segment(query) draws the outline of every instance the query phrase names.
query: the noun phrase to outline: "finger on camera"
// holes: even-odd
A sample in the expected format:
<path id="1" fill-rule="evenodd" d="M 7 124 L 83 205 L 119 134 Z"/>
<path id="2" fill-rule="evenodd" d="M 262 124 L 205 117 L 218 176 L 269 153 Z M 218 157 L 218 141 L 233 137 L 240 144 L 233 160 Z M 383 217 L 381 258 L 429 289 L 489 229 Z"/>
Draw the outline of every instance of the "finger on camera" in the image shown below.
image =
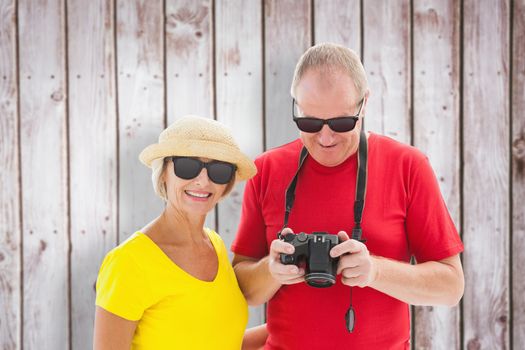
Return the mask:
<path id="1" fill-rule="evenodd" d="M 277 256 L 281 253 L 286 254 L 291 254 L 295 251 L 295 247 L 291 244 L 277 239 L 271 242 L 270 251 L 272 255 Z"/>
<path id="2" fill-rule="evenodd" d="M 300 277 L 299 277 L 291 279 L 281 282 L 281 284 L 290 285 L 304 282 L 305 280 L 303 276 L 302 276 Z"/>
<path id="3" fill-rule="evenodd" d="M 277 275 L 299 275 L 301 272 L 300 268 L 294 265 L 287 265 L 283 264 L 279 261 L 277 261 L 270 267 L 272 274 Z"/>
<path id="4" fill-rule="evenodd" d="M 337 267 L 337 274 L 341 273 L 344 269 L 354 269 L 358 267 L 359 265 L 359 260 L 356 256 L 352 255 L 343 255 L 339 260 Z"/>
<path id="5" fill-rule="evenodd" d="M 294 233 L 292 229 L 289 227 L 284 228 L 281 232 L 281 235 L 290 234 L 290 233 Z"/>
<path id="6" fill-rule="evenodd" d="M 281 273 L 279 272 L 274 272 L 274 277 L 278 278 L 279 280 L 283 280 L 299 278 L 304 276 L 304 272 L 303 270 L 299 270 L 295 272 L 285 271 Z"/>
<path id="7" fill-rule="evenodd" d="M 341 282 L 345 285 L 353 287 L 357 286 L 358 287 L 365 287 L 366 285 L 365 281 L 366 281 L 365 277 L 363 276 L 359 276 L 357 277 L 348 278 L 344 277 L 341 278 Z"/>
<path id="8" fill-rule="evenodd" d="M 289 273 L 279 274 L 274 274 L 273 277 L 282 284 L 292 284 L 304 281 L 304 271 L 299 271 L 299 273 L 287 274 Z"/>
<path id="9" fill-rule="evenodd" d="M 356 240 L 350 239 L 340 243 L 334 247 L 330 250 L 330 256 L 334 258 L 337 257 L 341 256 L 345 254 L 349 254 L 358 253 L 362 250 L 364 245 L 360 242 Z"/>
<path id="10" fill-rule="evenodd" d="M 341 271 L 341 277 L 349 279 L 350 278 L 356 278 L 362 275 L 358 268 L 346 268 Z"/>
<path id="11" fill-rule="evenodd" d="M 339 231 L 337 234 L 338 237 L 340 242 L 343 242 L 349 240 L 350 238 L 346 231 Z"/>

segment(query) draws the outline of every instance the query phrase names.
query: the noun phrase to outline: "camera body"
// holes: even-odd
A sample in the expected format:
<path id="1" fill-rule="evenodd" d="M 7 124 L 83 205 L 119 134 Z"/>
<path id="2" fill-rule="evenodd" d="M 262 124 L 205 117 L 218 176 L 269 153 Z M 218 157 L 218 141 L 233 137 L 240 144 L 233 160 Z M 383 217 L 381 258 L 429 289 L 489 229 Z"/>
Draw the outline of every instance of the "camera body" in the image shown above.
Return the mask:
<path id="1" fill-rule="evenodd" d="M 339 239 L 337 235 L 333 235 L 326 232 L 314 232 L 310 234 L 302 232 L 297 234 L 290 233 L 282 236 L 282 240 L 293 245 L 295 248 L 294 254 L 280 254 L 280 260 L 282 264 L 291 265 L 289 264 L 299 265 L 303 260 L 306 264 L 305 280 L 311 287 L 321 288 L 329 287 L 336 283 L 336 278 L 338 258 L 332 258 L 329 253 L 332 248 L 339 243 Z"/>

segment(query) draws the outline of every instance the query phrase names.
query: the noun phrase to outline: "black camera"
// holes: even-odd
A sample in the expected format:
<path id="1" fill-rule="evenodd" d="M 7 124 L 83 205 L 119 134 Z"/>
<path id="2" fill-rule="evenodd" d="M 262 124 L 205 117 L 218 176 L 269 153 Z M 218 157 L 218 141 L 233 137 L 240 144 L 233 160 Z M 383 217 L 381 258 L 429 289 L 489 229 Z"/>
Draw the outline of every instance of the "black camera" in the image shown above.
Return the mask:
<path id="1" fill-rule="evenodd" d="M 332 258 L 329 253 L 332 248 L 339 243 L 339 239 L 337 235 L 333 235 L 326 232 L 315 232 L 308 234 L 302 232 L 298 234 L 291 233 L 283 235 L 281 239 L 286 242 L 292 244 L 295 248 L 294 254 L 280 254 L 280 260 L 282 264 L 291 265 L 289 264 L 299 265 L 303 260 L 306 264 L 305 280 L 310 286 L 318 288 L 323 288 L 332 286 L 336 281 L 336 277 L 338 258 Z"/>

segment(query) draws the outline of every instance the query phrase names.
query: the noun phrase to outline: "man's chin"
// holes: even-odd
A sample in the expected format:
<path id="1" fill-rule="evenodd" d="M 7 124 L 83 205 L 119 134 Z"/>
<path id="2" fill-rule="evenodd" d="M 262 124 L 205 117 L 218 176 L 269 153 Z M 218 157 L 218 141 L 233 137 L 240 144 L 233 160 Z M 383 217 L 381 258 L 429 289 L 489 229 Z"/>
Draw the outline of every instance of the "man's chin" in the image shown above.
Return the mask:
<path id="1" fill-rule="evenodd" d="M 345 159 L 341 157 L 341 153 L 336 150 L 325 150 L 323 149 L 313 154 L 313 158 L 320 164 L 327 167 L 333 167 L 338 165 L 344 162 Z"/>

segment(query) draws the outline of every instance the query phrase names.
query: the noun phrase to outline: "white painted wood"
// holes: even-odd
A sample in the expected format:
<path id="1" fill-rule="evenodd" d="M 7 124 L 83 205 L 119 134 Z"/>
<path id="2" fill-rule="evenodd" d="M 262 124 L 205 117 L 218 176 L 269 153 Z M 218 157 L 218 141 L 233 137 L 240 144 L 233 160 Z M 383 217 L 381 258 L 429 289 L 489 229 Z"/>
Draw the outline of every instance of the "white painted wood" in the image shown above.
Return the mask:
<path id="1" fill-rule="evenodd" d="M 509 29 L 509 2 L 505 0 L 493 2 L 490 6 L 481 6 L 479 1 L 466 0 L 463 4 L 464 25 L 463 98 L 463 139 L 464 165 L 463 210 L 465 251 L 463 256 L 466 284 L 465 294 L 463 299 L 464 331 L 463 346 L 467 349 L 509 349 L 509 272 L 510 268 L 509 259 L 509 175 L 510 154 L 509 141 Z"/>
<path id="2" fill-rule="evenodd" d="M 218 2 L 215 7 L 216 49 L 216 82 L 217 120 L 227 125 L 231 130 L 242 151 L 254 158 L 263 151 L 262 76 L 262 7 L 260 2 L 248 3 L 242 0 L 233 0 Z M 229 195 L 218 206 L 218 230 L 229 249 L 235 236 L 239 222 L 244 188 L 244 183 L 238 183 Z M 250 309 L 249 327 L 264 323 L 264 306 Z"/>
<path id="3" fill-rule="evenodd" d="M 67 132 L 66 127 L 65 24 L 64 2 L 58 0 L 51 0 L 46 2 L 18 1 L 19 41 L 20 107 L 20 128 L 23 224 L 23 349 L 69 349 L 69 339 L 68 220 Z"/>
<path id="4" fill-rule="evenodd" d="M 211 23 L 211 0 L 166 0 L 166 52 L 168 116 L 169 123 L 186 114 L 195 114 L 205 117 L 213 117 L 212 82 L 213 73 L 212 46 L 213 41 Z"/>
<path id="5" fill-rule="evenodd" d="M 184 115 L 193 114 L 214 119 L 213 62 L 212 48 L 213 42 L 212 19 L 212 8 L 210 0 L 166 0 L 166 23 L 165 27 L 166 53 L 166 73 L 167 115 L 168 125 Z M 205 226 L 215 229 L 216 214 L 213 210 L 207 216 Z"/>
<path id="6" fill-rule="evenodd" d="M 119 125 L 119 241 L 121 242 L 161 213 L 165 204 L 154 192 L 151 179 L 151 171 L 139 161 L 138 156 L 144 147 L 157 141 L 158 136 L 164 127 L 164 65 L 163 45 L 164 39 L 163 16 L 163 0 L 138 0 L 134 1 L 118 0 L 116 9 L 117 17 L 118 99 Z"/>
<path id="7" fill-rule="evenodd" d="M 375 0 L 363 1 L 364 11 L 364 57 L 363 62 L 368 75 L 369 86 L 371 93 L 367 108 L 365 121 L 367 130 L 376 132 L 406 143 L 410 143 L 410 14 L 410 0 L 395 0 L 389 1 Z"/>
<path id="8" fill-rule="evenodd" d="M 456 226 L 460 228 L 460 190 L 459 89 L 460 72 L 459 61 L 459 34 L 460 10 L 458 1 L 426 0 L 414 2 L 413 15 L 413 42 L 414 54 L 413 60 L 414 88 L 414 145 L 427 154 L 438 179 L 442 194 Z M 459 307 L 415 307 L 415 349 L 460 349 Z"/>
<path id="9" fill-rule="evenodd" d="M 91 349 L 95 304 L 95 284 L 99 268 L 104 256 L 117 242 L 117 168 L 118 164 L 115 71 L 114 16 L 114 2 L 110 0 L 100 0 L 92 1 L 74 0 L 67 3 L 68 16 L 69 112 L 71 207 L 71 302 L 72 324 L 72 345 L 74 349 Z"/>
<path id="10" fill-rule="evenodd" d="M 0 162 L 2 166 L 0 173 L 0 349 L 9 349 L 18 350 L 22 348 L 21 329 L 22 328 L 20 291 L 21 285 L 21 261 L 20 256 L 21 242 L 20 209 L 19 157 L 18 140 L 19 135 L 18 124 L 18 110 L 17 105 L 18 91 L 16 69 L 16 43 L 15 0 L 0 0 Z"/>
<path id="11" fill-rule="evenodd" d="M 514 0 L 513 5 L 513 18 L 512 87 L 512 173 L 512 194 L 513 204 L 512 209 L 513 213 L 512 222 L 512 240 L 511 244 L 513 257 L 512 266 L 512 302 L 513 317 L 512 321 L 513 339 L 513 345 L 515 349 L 525 349 L 525 275 L 523 271 L 525 264 L 525 147 L 525 52 L 525 0 Z"/>
<path id="12" fill-rule="evenodd" d="M 282 145 L 297 138 L 299 133 L 292 119 L 292 99 L 290 91 L 294 70 L 298 60 L 311 43 L 311 35 L 310 31 L 311 23 L 311 5 L 309 0 L 296 1 L 292 0 L 267 0 L 264 7 L 265 29 L 265 130 L 265 144 L 267 149 Z"/>
<path id="13" fill-rule="evenodd" d="M 361 5 L 361 0 L 322 0 L 320 1 L 314 1 L 314 37 L 315 43 L 331 42 L 343 45 L 352 49 L 359 55 L 361 54 L 361 15 L 360 11 Z"/>
<path id="14" fill-rule="evenodd" d="M 364 63 L 369 75 L 372 93 L 367 114 L 367 128 L 410 142 L 410 21 L 409 0 L 375 1 L 340 0 L 192 1 L 166 0 L 166 17 L 157 9 L 162 0 L 108 1 L 28 1 L 0 0 L 0 156 L 3 166 L 0 176 L 0 349 L 69 349 L 71 331 L 73 349 L 91 348 L 95 276 L 105 253 L 133 230 L 147 219 L 156 200 L 138 198 L 150 194 L 149 171 L 138 163 L 136 152 L 155 140 L 163 125 L 158 116 L 164 113 L 162 98 L 166 97 L 169 123 L 187 112 L 214 118 L 214 94 L 217 99 L 217 118 L 234 128 L 243 149 L 251 155 L 258 154 L 264 125 L 265 145 L 272 148 L 299 135 L 291 120 L 289 89 L 296 61 L 310 44 L 310 6 L 314 6 L 314 41 L 336 41 L 356 49 L 360 20 L 364 20 Z M 458 339 L 463 348 L 524 348 L 525 283 L 522 271 L 525 236 L 523 204 L 525 163 L 524 118 L 524 0 L 500 0 L 495 2 L 463 1 L 463 48 L 458 44 L 457 1 L 414 0 L 414 143 L 429 155 L 454 220 L 464 217 L 466 293 L 463 302 L 464 339 Z M 457 348 L 457 319 L 446 308 L 417 309 L 415 348 Z M 240 185 L 219 210 L 219 232 L 229 239 L 238 218 L 242 189 Z M 444 63 L 457 58 L 463 49 L 463 100 L 458 101 L 457 67 Z M 457 159 L 458 108 L 463 110 L 463 165 Z M 463 166 L 463 213 L 459 216 L 457 166 Z M 228 59 L 228 52 L 238 42 L 239 66 Z M 264 40 L 262 61 L 252 57 L 260 37 Z M 71 191 L 71 246 L 69 239 L 68 187 Z M 262 124 L 246 122 L 262 111 L 266 110 Z M 163 39 L 166 43 L 166 76 L 163 71 Z M 265 100 L 253 98 L 263 85 Z M 364 3 L 364 19 L 359 18 L 358 3 Z M 251 105 L 249 119 L 237 119 Z M 68 252 L 71 248 L 71 285 L 69 280 Z M 262 5 L 264 13 L 257 18 L 252 15 Z M 18 38 L 13 22 L 18 11 Z M 247 38 L 246 31 L 265 31 Z M 120 29 L 114 34 L 114 15 Z"/>

